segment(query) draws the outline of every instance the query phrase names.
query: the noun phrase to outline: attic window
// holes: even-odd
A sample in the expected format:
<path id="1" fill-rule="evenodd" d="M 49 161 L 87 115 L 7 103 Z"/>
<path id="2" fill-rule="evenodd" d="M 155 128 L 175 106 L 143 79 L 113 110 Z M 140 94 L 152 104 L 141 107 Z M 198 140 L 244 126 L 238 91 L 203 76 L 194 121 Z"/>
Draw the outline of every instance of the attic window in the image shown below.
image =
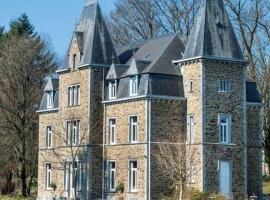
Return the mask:
<path id="1" fill-rule="evenodd" d="M 117 83 L 115 79 L 114 81 L 110 81 L 109 84 L 109 99 L 115 99 L 116 97 L 117 87 Z"/>
<path id="2" fill-rule="evenodd" d="M 47 92 L 47 108 L 49 109 L 53 107 L 53 91 L 49 91 L 51 92 Z"/>
<path id="3" fill-rule="evenodd" d="M 130 77 L 130 96 L 134 96 L 137 95 L 138 91 L 138 76 L 132 76 L 134 77 Z"/>

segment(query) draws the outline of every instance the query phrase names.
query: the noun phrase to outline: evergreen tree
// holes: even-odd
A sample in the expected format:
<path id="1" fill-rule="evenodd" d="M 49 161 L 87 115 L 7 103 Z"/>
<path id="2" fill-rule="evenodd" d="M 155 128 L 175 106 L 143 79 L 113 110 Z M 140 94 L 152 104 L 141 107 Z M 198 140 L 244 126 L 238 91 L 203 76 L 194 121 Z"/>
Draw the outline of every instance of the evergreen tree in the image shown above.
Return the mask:
<path id="1" fill-rule="evenodd" d="M 9 34 L 21 36 L 24 35 L 28 36 L 32 36 L 36 35 L 35 31 L 35 27 L 31 24 L 27 15 L 26 14 L 22 14 L 21 16 L 10 22 L 10 27 Z"/>

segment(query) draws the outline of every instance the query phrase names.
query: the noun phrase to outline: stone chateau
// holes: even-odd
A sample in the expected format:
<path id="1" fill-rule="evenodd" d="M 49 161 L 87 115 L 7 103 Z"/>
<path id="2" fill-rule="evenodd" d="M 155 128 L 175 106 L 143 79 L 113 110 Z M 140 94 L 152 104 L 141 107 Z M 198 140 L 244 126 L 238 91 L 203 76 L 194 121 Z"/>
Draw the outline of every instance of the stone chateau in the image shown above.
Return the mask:
<path id="1" fill-rule="evenodd" d="M 254 194 L 261 198 L 262 192 L 261 168 L 262 144 L 260 115 L 261 101 L 255 82 L 249 81 L 247 75 L 248 62 L 243 56 L 231 23 L 222 0 L 202 0 L 195 24 L 187 42 L 178 34 L 167 35 L 116 48 L 112 41 L 97 0 L 85 0 L 85 4 L 79 21 L 62 64 L 53 76 L 47 79 L 39 111 L 39 148 L 38 199 L 50 199 L 54 197 L 90 199 L 112 199 L 143 200 L 158 200 L 170 190 L 170 181 L 158 161 L 161 145 L 184 145 L 188 147 L 186 151 L 186 166 L 188 185 L 206 192 L 219 192 L 233 199 L 242 199 L 247 194 Z M 188 155 L 193 155 L 191 159 Z"/>

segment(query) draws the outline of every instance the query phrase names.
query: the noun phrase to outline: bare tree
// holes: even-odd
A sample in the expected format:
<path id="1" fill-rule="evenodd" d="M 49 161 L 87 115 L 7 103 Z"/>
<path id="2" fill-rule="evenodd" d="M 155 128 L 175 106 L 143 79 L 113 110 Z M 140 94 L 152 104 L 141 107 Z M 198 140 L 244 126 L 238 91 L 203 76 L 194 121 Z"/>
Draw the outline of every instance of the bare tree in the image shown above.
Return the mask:
<path id="1" fill-rule="evenodd" d="M 60 117 L 59 121 L 52 127 L 53 135 L 53 143 L 52 147 L 48 152 L 42 155 L 46 159 L 51 158 L 54 162 L 54 166 L 52 167 L 58 171 L 64 171 L 65 177 L 65 188 L 67 191 L 70 198 L 77 199 L 79 190 L 83 189 L 82 188 L 83 176 L 83 172 L 86 172 L 85 168 L 87 163 L 87 159 L 86 150 L 89 139 L 89 123 L 80 120 L 80 117 L 73 113 L 69 113 L 66 118 Z M 47 127 L 45 123 L 43 127 Z"/>
<path id="2" fill-rule="evenodd" d="M 12 144 L 6 146 L 11 151 L 10 155 L 5 155 L 12 157 L 16 164 L 20 172 L 21 188 L 21 192 L 23 196 L 29 195 L 33 178 L 36 174 L 37 164 L 37 145 L 38 141 L 37 126 L 38 115 L 36 113 L 36 109 L 35 105 L 39 103 L 41 95 L 42 81 L 43 79 L 53 66 L 53 56 L 47 51 L 45 43 L 38 37 L 33 37 L 26 35 L 19 36 L 17 35 L 11 35 L 4 40 L 1 50 L 0 63 L 0 89 L 1 93 L 0 98 L 0 109 L 2 118 L 0 126 L 2 130 L 1 133 L 1 138 L 7 138 Z"/>

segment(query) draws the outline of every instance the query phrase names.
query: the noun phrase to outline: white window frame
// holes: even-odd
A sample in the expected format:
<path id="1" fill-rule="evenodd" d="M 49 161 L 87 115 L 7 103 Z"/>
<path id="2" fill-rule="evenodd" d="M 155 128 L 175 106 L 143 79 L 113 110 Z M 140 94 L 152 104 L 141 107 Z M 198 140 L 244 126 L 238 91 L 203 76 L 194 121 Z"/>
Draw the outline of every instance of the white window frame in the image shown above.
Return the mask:
<path id="1" fill-rule="evenodd" d="M 190 164 L 189 168 L 190 166 L 189 178 L 189 182 L 192 184 L 194 184 L 196 180 L 195 165 L 194 161 L 190 161 Z"/>
<path id="2" fill-rule="evenodd" d="M 116 144 L 116 125 L 117 121 L 116 123 L 116 118 L 109 118 L 108 122 L 109 126 L 109 130 L 108 139 L 109 144 L 112 145 Z M 114 124 L 111 123 L 114 121 Z"/>
<path id="3" fill-rule="evenodd" d="M 188 116 L 188 130 L 189 144 L 194 144 L 196 139 L 195 136 L 195 115 L 191 114 L 189 115 Z M 193 125 L 191 122 L 191 118 L 193 118 Z"/>
<path id="4" fill-rule="evenodd" d="M 52 164 L 50 162 L 46 162 L 45 165 L 45 190 L 51 190 L 51 187 L 50 186 L 52 182 Z"/>
<path id="5" fill-rule="evenodd" d="M 226 80 L 219 80 L 219 92 L 221 92 L 225 93 L 230 91 L 230 81 Z"/>
<path id="6" fill-rule="evenodd" d="M 49 125 L 47 126 L 46 127 L 46 137 L 45 135 L 46 139 L 46 147 L 47 149 L 51 149 L 52 147 L 52 127 L 53 126 Z"/>
<path id="7" fill-rule="evenodd" d="M 115 80 L 111 81 L 109 83 L 109 99 L 116 99 L 117 97 L 117 81 Z"/>
<path id="8" fill-rule="evenodd" d="M 129 86 L 130 90 L 129 93 L 130 91 L 130 96 L 134 96 L 138 94 L 138 76 L 132 76 L 131 78 L 130 76 L 130 79 L 129 83 L 130 81 Z"/>
<path id="9" fill-rule="evenodd" d="M 129 160 L 129 182 L 128 180 L 129 184 L 129 191 L 132 192 L 137 192 L 138 190 L 138 161 L 136 160 Z M 135 162 L 137 163 L 137 168 L 132 168 L 132 163 Z M 135 177 L 135 187 L 133 189 L 132 185 L 133 183 Z M 133 172 L 135 172 L 135 176 L 134 178 L 133 176 Z"/>
<path id="10" fill-rule="evenodd" d="M 73 106 L 79 106 L 80 104 L 80 86 L 78 83 L 77 85 L 73 85 L 68 87 L 68 106 L 72 107 Z"/>
<path id="11" fill-rule="evenodd" d="M 47 108 L 49 109 L 53 108 L 54 91 L 53 93 L 53 91 L 49 91 L 48 93 L 47 91 Z"/>
<path id="12" fill-rule="evenodd" d="M 194 92 L 194 81 L 193 80 L 189 80 L 189 91 L 190 93 Z"/>
<path id="13" fill-rule="evenodd" d="M 80 137 L 81 121 L 77 119 L 73 120 L 67 120 L 66 123 L 66 141 L 67 145 L 78 146 L 80 143 Z M 76 125 L 76 126 L 73 125 L 77 124 Z"/>
<path id="14" fill-rule="evenodd" d="M 219 114 L 218 117 L 219 134 L 219 142 L 222 144 L 227 144 L 231 143 L 231 115 L 229 114 Z M 221 119 L 225 117 L 226 118 L 226 122 L 225 123 L 221 123 Z M 224 129 L 226 131 L 224 132 Z M 227 134 L 223 134 L 225 133 L 226 133 Z"/>
<path id="15" fill-rule="evenodd" d="M 116 190 L 116 164 L 115 160 L 109 160 L 108 162 L 107 160 L 108 176 L 108 191 L 111 192 L 115 192 Z M 112 176 L 113 178 L 114 182 L 113 186 L 114 184 L 114 189 L 112 186 Z M 114 168 L 112 168 L 112 164 L 114 163 Z"/>
<path id="16" fill-rule="evenodd" d="M 136 115 L 133 115 L 129 116 L 129 139 L 130 143 L 134 143 L 133 144 L 138 142 L 138 125 L 139 127 L 138 123 L 139 125 L 138 120 L 138 116 Z M 136 130 L 134 134 L 133 127 L 134 126 L 136 126 Z M 136 118 L 137 120 L 137 122 L 133 122 L 132 119 L 133 119 Z M 132 139 L 136 138 L 135 139 L 135 140 Z"/>
<path id="17" fill-rule="evenodd" d="M 66 163 L 65 161 L 64 176 L 64 190 L 67 191 L 72 192 L 73 188 L 74 190 L 73 179 L 73 172 L 72 163 L 71 161 L 67 161 Z M 75 173 L 77 173 L 77 175 L 75 175 L 76 179 L 77 192 L 82 190 L 82 162 L 80 160 L 76 160 L 75 163 L 77 166 L 74 170 Z"/>

